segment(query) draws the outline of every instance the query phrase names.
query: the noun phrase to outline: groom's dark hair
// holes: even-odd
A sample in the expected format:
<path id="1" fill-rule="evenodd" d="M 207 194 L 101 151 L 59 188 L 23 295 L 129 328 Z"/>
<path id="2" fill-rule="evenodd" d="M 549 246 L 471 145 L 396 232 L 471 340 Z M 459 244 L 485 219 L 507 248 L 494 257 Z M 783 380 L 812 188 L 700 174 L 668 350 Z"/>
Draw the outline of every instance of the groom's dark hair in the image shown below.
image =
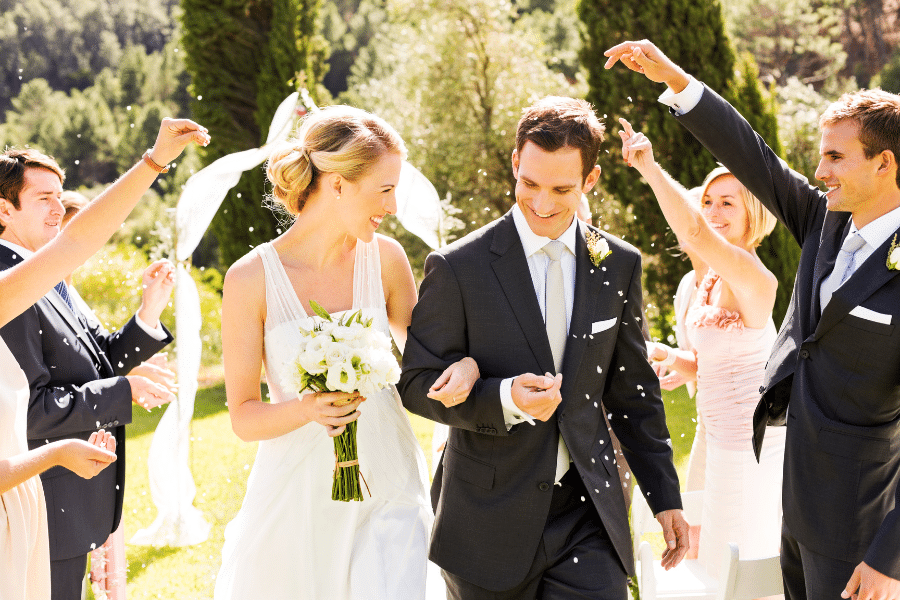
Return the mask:
<path id="1" fill-rule="evenodd" d="M 517 127 L 516 140 L 516 150 L 520 155 L 526 142 L 531 141 L 546 152 L 554 152 L 565 147 L 578 149 L 582 157 L 583 178 L 587 178 L 596 164 L 601 142 L 604 138 L 604 126 L 597 117 L 591 105 L 584 100 L 566 97 L 548 96 L 536 102 L 524 110 Z"/>

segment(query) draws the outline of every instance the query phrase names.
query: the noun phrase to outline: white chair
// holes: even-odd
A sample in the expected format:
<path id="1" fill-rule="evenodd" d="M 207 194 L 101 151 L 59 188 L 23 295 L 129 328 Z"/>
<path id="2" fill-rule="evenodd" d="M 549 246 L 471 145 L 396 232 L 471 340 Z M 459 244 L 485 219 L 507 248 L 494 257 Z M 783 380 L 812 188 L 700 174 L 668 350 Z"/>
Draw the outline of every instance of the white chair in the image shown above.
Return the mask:
<path id="1" fill-rule="evenodd" d="M 635 554 L 637 561 L 638 582 L 641 600 L 716 600 L 717 583 L 695 559 L 685 559 L 676 567 L 667 571 L 660 566 L 660 561 L 655 559 L 650 543 L 641 539 L 644 534 L 662 531 L 661 527 L 654 517 L 640 490 L 636 485 L 632 501 L 632 520 Z M 700 524 L 703 505 L 703 491 L 682 493 L 685 518 L 692 525 Z"/>
<path id="2" fill-rule="evenodd" d="M 760 559 L 740 560 L 738 544 L 730 543 L 729 547 L 730 553 L 723 558 L 721 573 L 723 573 L 722 584 L 716 596 L 716 600 L 749 600 L 783 593 L 783 583 L 779 555 Z"/>

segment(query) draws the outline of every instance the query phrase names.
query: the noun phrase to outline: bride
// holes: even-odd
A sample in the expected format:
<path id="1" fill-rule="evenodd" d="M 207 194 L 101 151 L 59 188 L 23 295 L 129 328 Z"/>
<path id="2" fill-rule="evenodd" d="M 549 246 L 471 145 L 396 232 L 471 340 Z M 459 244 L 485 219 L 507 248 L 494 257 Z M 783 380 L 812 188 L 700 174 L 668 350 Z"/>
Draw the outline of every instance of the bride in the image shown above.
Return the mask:
<path id="1" fill-rule="evenodd" d="M 261 441 L 241 510 L 226 529 L 222 567 L 215 586 L 215 600 L 256 598 L 293 599 L 424 598 L 428 538 L 432 516 L 425 491 L 426 472 L 422 453 L 393 386 L 367 398 L 345 393 L 307 393 L 298 397 L 280 386 L 285 350 L 308 322 L 313 300 L 333 315 L 361 308 L 385 334 L 392 334 L 402 353 L 417 291 L 406 255 L 398 243 L 375 233 L 384 216 L 396 212 L 395 191 L 406 149 L 398 134 L 383 120 L 361 110 L 336 105 L 307 116 L 297 136 L 275 151 L 267 161 L 267 175 L 273 186 L 273 199 L 296 218 L 282 236 L 253 250 L 229 269 L 223 290 L 222 330 L 226 391 L 233 431 L 244 441 Z M 362 502 L 339 502 L 330 500 L 334 465 L 333 439 L 357 418 L 359 465 L 369 490 Z M 466 358 L 447 369 L 451 394 L 465 396 L 479 374 L 473 360 Z M 271 401 L 262 402 L 258 375 L 264 363 Z"/>

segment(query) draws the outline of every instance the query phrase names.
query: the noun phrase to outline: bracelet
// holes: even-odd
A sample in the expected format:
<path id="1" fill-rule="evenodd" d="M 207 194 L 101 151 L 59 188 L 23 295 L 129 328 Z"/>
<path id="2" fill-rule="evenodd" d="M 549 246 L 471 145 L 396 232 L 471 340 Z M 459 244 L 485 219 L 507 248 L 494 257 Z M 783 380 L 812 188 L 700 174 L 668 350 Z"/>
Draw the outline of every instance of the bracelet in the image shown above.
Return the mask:
<path id="1" fill-rule="evenodd" d="M 671 366 L 677 360 L 677 356 L 674 351 L 670 348 L 666 346 L 660 345 L 665 348 L 667 353 L 666 356 L 663 360 L 657 362 L 660 366 L 667 367 Z"/>
<path id="2" fill-rule="evenodd" d="M 150 150 L 147 150 L 142 156 L 144 163 L 148 165 L 152 169 L 158 173 L 166 173 L 170 170 L 168 165 L 162 166 L 156 163 L 150 156 Z"/>

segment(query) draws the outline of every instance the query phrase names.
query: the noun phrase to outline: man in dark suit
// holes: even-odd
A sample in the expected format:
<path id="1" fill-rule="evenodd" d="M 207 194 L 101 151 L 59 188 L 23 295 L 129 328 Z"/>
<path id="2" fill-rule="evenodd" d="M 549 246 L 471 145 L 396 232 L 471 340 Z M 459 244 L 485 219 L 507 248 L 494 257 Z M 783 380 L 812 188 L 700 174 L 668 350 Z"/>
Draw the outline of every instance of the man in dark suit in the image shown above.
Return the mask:
<path id="1" fill-rule="evenodd" d="M 91 326 L 69 297 L 64 282 L 0 330 L 1 335 L 28 378 L 31 392 L 26 426 L 30 448 L 65 438 L 87 439 L 93 431 L 104 428 L 116 435 L 118 460 L 114 469 L 107 469 L 88 481 L 59 466 L 41 474 L 47 504 L 51 565 L 51 587 L 53 599 L 70 600 L 80 598 L 88 551 L 104 542 L 117 527 L 121 518 L 125 468 L 125 425 L 131 422 L 132 400 L 149 409 L 174 398 L 167 389 L 141 376 L 120 377 L 164 347 L 173 338 L 158 321 L 172 291 L 171 266 L 168 262 L 145 276 L 143 302 L 136 316 L 118 332 L 109 334 L 93 321 Z M 12 267 L 56 236 L 64 213 L 60 199 L 64 174 L 54 159 L 31 149 L 11 149 L 3 153 L 0 174 L 0 270 Z"/>
<path id="2" fill-rule="evenodd" d="M 622 43 L 606 52 L 608 69 L 616 60 L 671 88 L 659 99 L 671 107 L 679 120 L 789 229 L 803 249 L 791 302 L 768 364 L 761 400 L 754 417 L 754 446 L 758 456 L 766 425 L 787 425 L 783 502 L 782 563 L 787 598 L 846 598 L 900 599 L 900 317 L 900 252 L 893 253 L 900 233 L 900 182 L 896 157 L 900 156 L 900 97 L 874 89 L 844 95 L 821 115 L 821 158 L 815 175 L 828 187 L 825 193 L 788 168 L 727 102 L 684 72 L 648 41 Z"/>
<path id="3" fill-rule="evenodd" d="M 626 595 L 626 575 L 634 572 L 627 512 L 603 411 L 607 411 L 628 462 L 663 527 L 668 546 L 662 561 L 667 568 L 678 563 L 687 549 L 687 534 L 658 381 L 647 361 L 642 325 L 640 254 L 633 247 L 574 218 L 582 196 L 594 186 L 601 171 L 596 164 L 603 129 L 589 105 L 581 100 L 550 97 L 523 111 L 511 164 L 516 181 L 516 205 L 505 216 L 428 257 L 418 302 L 413 312 L 399 388 L 407 409 L 452 427 L 431 491 L 436 518 L 429 557 L 443 569 L 450 598 L 589 598 L 622 600 Z M 446 367 L 466 355 L 476 360 L 481 375 L 467 398 L 447 398 L 436 380 Z"/>

